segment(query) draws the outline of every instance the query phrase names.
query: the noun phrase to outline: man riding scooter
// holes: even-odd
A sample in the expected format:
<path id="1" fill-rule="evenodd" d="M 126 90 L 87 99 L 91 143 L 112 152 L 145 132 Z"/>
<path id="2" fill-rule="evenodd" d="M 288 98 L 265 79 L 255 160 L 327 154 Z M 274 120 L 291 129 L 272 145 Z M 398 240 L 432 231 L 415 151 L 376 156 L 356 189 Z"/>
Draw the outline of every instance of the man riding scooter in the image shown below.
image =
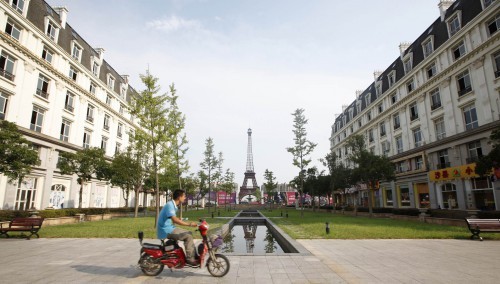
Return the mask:
<path id="1" fill-rule="evenodd" d="M 178 206 L 183 203 L 186 197 L 185 192 L 179 189 L 174 191 L 172 200 L 166 203 L 159 214 L 157 230 L 157 236 L 159 240 L 171 239 L 185 242 L 184 243 L 186 258 L 186 262 L 192 266 L 196 266 L 199 265 L 199 261 L 195 257 L 195 248 L 193 240 L 192 232 L 181 228 L 177 228 L 175 224 L 184 226 L 197 227 L 196 222 L 185 222 L 176 216 L 178 210 Z"/>

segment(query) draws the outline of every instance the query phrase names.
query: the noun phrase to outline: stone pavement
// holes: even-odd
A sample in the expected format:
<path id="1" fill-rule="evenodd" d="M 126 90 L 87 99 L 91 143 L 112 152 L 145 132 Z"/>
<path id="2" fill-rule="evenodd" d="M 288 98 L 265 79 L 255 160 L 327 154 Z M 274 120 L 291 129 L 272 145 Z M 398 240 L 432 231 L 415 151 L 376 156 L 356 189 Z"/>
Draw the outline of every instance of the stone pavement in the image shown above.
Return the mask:
<path id="1" fill-rule="evenodd" d="M 251 256 L 229 256 L 231 264 L 230 272 L 223 278 L 212 278 L 206 269 L 165 270 L 157 277 L 144 276 L 136 264 L 139 257 L 139 242 L 135 239 L 33 239 L 29 241 L 22 239 L 1 239 L 0 240 L 0 283 L 180 283 L 378 283 L 500 283 L 500 241 L 440 240 L 299 240 L 313 255 Z"/>

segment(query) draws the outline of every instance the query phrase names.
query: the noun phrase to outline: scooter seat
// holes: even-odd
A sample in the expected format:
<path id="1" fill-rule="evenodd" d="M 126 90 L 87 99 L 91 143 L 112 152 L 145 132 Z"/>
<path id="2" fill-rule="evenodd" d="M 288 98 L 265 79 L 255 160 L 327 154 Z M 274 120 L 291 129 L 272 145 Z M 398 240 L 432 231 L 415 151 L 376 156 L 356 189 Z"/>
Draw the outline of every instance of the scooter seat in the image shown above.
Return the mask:
<path id="1" fill-rule="evenodd" d="M 162 246 L 160 245 L 148 243 L 143 243 L 142 246 L 143 248 L 148 249 L 162 249 Z"/>

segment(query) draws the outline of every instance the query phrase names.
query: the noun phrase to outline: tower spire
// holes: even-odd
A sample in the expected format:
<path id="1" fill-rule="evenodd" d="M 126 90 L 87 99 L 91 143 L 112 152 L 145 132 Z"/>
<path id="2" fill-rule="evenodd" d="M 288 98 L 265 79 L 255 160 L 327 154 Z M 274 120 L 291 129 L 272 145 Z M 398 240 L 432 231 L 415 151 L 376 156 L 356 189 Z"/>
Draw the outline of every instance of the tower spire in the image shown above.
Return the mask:
<path id="1" fill-rule="evenodd" d="M 246 172 L 245 170 L 243 184 L 240 188 L 239 196 L 240 200 L 246 196 L 251 199 L 253 194 L 254 196 L 256 191 L 259 188 L 256 179 L 254 169 L 253 159 L 252 146 L 252 130 L 250 127 L 247 132 L 248 136 L 247 155 Z M 252 201 L 257 201 L 253 196 L 254 200 Z M 250 180 L 251 184 L 247 182 Z M 248 200 L 251 201 L 253 200 Z"/>
<path id="2" fill-rule="evenodd" d="M 246 172 L 249 173 L 254 173 L 253 157 L 252 148 L 252 137 L 251 139 L 252 131 L 250 127 L 247 132 L 248 134 L 248 140 L 247 153 L 247 157 Z"/>

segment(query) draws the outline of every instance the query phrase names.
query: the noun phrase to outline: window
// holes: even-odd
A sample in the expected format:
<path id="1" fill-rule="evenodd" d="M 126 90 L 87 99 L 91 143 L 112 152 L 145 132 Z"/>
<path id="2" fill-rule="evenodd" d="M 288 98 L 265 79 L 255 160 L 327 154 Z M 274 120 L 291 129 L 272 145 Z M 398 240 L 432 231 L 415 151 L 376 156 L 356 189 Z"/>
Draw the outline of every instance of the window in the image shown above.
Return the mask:
<path id="1" fill-rule="evenodd" d="M 77 80 L 78 72 L 73 66 L 70 66 L 69 73 L 69 77 L 74 81 L 76 81 Z"/>
<path id="2" fill-rule="evenodd" d="M 83 148 L 90 148 L 91 135 L 91 131 L 87 130 L 84 131 L 83 140 Z"/>
<path id="3" fill-rule="evenodd" d="M 467 159 L 467 163 L 470 163 L 477 162 L 479 158 L 483 157 L 483 155 L 480 141 L 474 141 L 476 142 L 469 143 L 468 146 L 469 158 Z"/>
<path id="4" fill-rule="evenodd" d="M 458 60 L 460 58 L 464 55 L 466 54 L 466 50 L 464 42 L 462 41 L 461 43 L 456 46 L 452 49 L 453 55 L 454 60 Z"/>
<path id="5" fill-rule="evenodd" d="M 389 189 L 384 190 L 385 194 L 385 200 L 386 206 L 391 207 L 393 206 L 393 194 L 392 189 L 389 188 Z"/>
<path id="6" fill-rule="evenodd" d="M 5 31 L 5 33 L 10 35 L 13 38 L 19 41 L 20 37 L 20 28 L 10 20 L 8 20 L 6 24 Z"/>
<path id="7" fill-rule="evenodd" d="M 383 105 L 383 103 L 380 103 L 378 106 L 378 111 L 380 115 L 384 110 Z"/>
<path id="8" fill-rule="evenodd" d="M 429 39 L 422 44 L 423 49 L 423 53 L 425 58 L 429 56 L 433 51 L 433 43 L 432 39 Z"/>
<path id="9" fill-rule="evenodd" d="M 398 154 L 403 152 L 403 143 L 402 136 L 399 136 L 395 138 L 396 149 Z"/>
<path id="10" fill-rule="evenodd" d="M 389 88 L 393 86 L 395 82 L 395 73 L 394 71 L 392 72 L 388 75 L 388 78 Z"/>
<path id="11" fill-rule="evenodd" d="M 115 150 L 115 155 L 119 153 L 120 152 L 121 144 L 120 143 L 116 143 Z"/>
<path id="12" fill-rule="evenodd" d="M 404 63 L 405 74 L 408 74 L 412 69 L 412 60 L 413 59 L 409 58 L 405 60 Z"/>
<path id="13" fill-rule="evenodd" d="M 89 92 L 94 95 L 95 95 L 96 91 L 96 85 L 94 83 L 90 83 L 90 85 Z"/>
<path id="14" fill-rule="evenodd" d="M 90 105 L 88 105 L 86 116 L 86 120 L 90 122 L 93 122 L 94 120 L 94 108 L 95 110 L 94 106 Z"/>
<path id="15" fill-rule="evenodd" d="M 49 97 L 48 90 L 49 82 L 51 81 L 44 76 L 40 74 L 39 75 L 37 86 L 36 94 L 41 97 L 45 99 L 48 99 Z"/>
<path id="16" fill-rule="evenodd" d="M 390 151 L 390 143 L 387 141 L 386 141 L 381 144 L 382 148 L 382 153 L 384 156 L 388 156 L 388 155 Z"/>
<path id="17" fill-rule="evenodd" d="M 0 92 L 0 120 L 4 120 L 5 118 L 8 102 L 8 96 Z"/>
<path id="18" fill-rule="evenodd" d="M 105 153 L 106 151 L 108 139 L 107 137 L 103 136 L 102 135 L 101 145 L 101 149 L 104 150 Z"/>
<path id="19" fill-rule="evenodd" d="M 107 86 L 111 89 L 114 89 L 114 84 L 115 80 L 112 76 L 108 76 Z"/>
<path id="20" fill-rule="evenodd" d="M 106 114 L 104 117 L 104 122 L 103 129 L 107 131 L 109 131 L 110 116 Z"/>
<path id="21" fill-rule="evenodd" d="M 436 90 L 431 91 L 430 95 L 431 99 L 431 110 L 434 110 L 440 107 L 441 107 L 441 102 L 439 89 L 434 89 Z"/>
<path id="22" fill-rule="evenodd" d="M 356 104 L 357 114 L 361 113 L 361 103 L 359 100 Z M 500 53 L 498 55 L 500 58 Z"/>
<path id="23" fill-rule="evenodd" d="M 106 98 L 106 103 L 107 105 L 111 105 L 112 97 L 108 94 Z"/>
<path id="24" fill-rule="evenodd" d="M 431 65 L 427 67 L 426 74 L 427 72 L 427 78 L 430 79 L 437 74 L 437 70 L 436 65 L 437 64 L 433 63 Z"/>
<path id="25" fill-rule="evenodd" d="M 443 117 L 436 119 L 434 122 L 436 135 L 436 139 L 439 140 L 440 140 L 446 137 L 446 133 L 444 119 Z"/>
<path id="26" fill-rule="evenodd" d="M 37 132 L 41 132 L 42 128 L 43 121 L 45 110 L 41 109 L 40 107 L 34 106 L 33 107 L 31 119 L 30 129 Z"/>
<path id="27" fill-rule="evenodd" d="M 407 92 L 410 93 L 415 89 L 414 81 L 412 80 L 411 80 L 407 83 L 406 87 L 407 85 Z"/>
<path id="28" fill-rule="evenodd" d="M 75 96 L 69 92 L 67 92 L 65 99 L 65 105 L 64 107 L 67 111 L 72 112 L 74 111 L 74 98 Z"/>
<path id="29" fill-rule="evenodd" d="M 397 162 L 396 165 L 396 171 L 397 173 L 401 173 L 406 171 L 406 162 L 402 161 L 401 162 Z"/>
<path id="30" fill-rule="evenodd" d="M 347 118 L 345 114 L 343 115 L 342 116 L 342 123 L 344 127 L 346 124 L 346 118 Z"/>
<path id="31" fill-rule="evenodd" d="M 365 101 L 367 107 L 371 102 L 371 96 L 370 92 L 367 96 L 366 94 Z"/>
<path id="32" fill-rule="evenodd" d="M 385 124 L 384 122 L 382 123 L 381 123 L 379 127 L 380 127 L 380 136 L 382 137 L 386 135 L 386 131 Z"/>
<path id="33" fill-rule="evenodd" d="M 413 133 L 414 142 L 415 147 L 419 147 L 422 146 L 422 142 L 423 138 L 422 137 L 422 133 L 420 129 L 420 127 L 419 127 L 415 129 L 414 128 Z"/>
<path id="34" fill-rule="evenodd" d="M 411 205 L 410 198 L 410 191 L 408 187 L 405 187 L 401 186 L 400 189 L 400 193 L 401 207 L 408 207 Z"/>
<path id="35" fill-rule="evenodd" d="M 418 114 L 418 107 L 416 102 L 415 102 L 411 104 L 410 103 L 409 109 L 410 107 L 410 120 L 412 121 L 416 119 L 418 119 L 419 115 Z"/>
<path id="36" fill-rule="evenodd" d="M 124 105 L 122 104 L 120 104 L 119 111 L 119 112 L 122 116 L 124 113 Z"/>
<path id="37" fill-rule="evenodd" d="M 471 81 L 470 78 L 468 70 L 465 71 L 457 76 L 458 89 L 458 93 L 460 97 L 461 96 L 468 93 L 472 91 Z"/>
<path id="38" fill-rule="evenodd" d="M 397 114 L 393 116 L 394 130 L 399 129 L 400 127 L 400 121 L 399 114 Z"/>
<path id="39" fill-rule="evenodd" d="M 358 126 L 359 128 L 362 127 L 362 122 L 360 118 L 358 121 Z"/>
<path id="40" fill-rule="evenodd" d="M 0 58 L 0 75 L 9 80 L 14 81 L 15 76 L 13 75 L 14 71 L 14 66 L 16 61 L 13 57 L 6 53 L 2 52 Z"/>
<path id="41" fill-rule="evenodd" d="M 14 9 L 18 12 L 22 14 L 23 12 L 25 1 L 26 0 L 12 0 L 12 4 L 11 4 L 13 9 Z"/>
<path id="42" fill-rule="evenodd" d="M 394 104 L 398 101 L 398 97 L 396 93 L 395 93 L 391 95 L 391 103 Z"/>
<path id="43" fill-rule="evenodd" d="M 367 120 L 370 121 L 371 121 L 372 117 L 371 110 L 367 112 Z"/>
<path id="44" fill-rule="evenodd" d="M 497 32 L 500 26 L 500 14 L 499 14 L 492 20 L 488 23 L 488 31 L 490 36 L 491 36 Z"/>
<path id="45" fill-rule="evenodd" d="M 494 1 L 495 3 L 495 0 L 483 0 L 484 8 L 486 8 L 490 6 Z"/>
<path id="46" fill-rule="evenodd" d="M 496 78 L 500 77 L 500 52 L 498 52 L 493 56 L 494 58 L 495 75 Z"/>
<path id="47" fill-rule="evenodd" d="M 55 40 L 56 32 L 57 29 L 53 23 L 49 21 L 48 25 L 47 26 L 46 35 L 53 40 Z"/>
<path id="48" fill-rule="evenodd" d="M 353 110 L 351 107 L 348 111 L 348 115 L 349 121 L 352 119 L 353 115 Z"/>
<path id="49" fill-rule="evenodd" d="M 474 105 L 470 105 L 472 106 L 468 106 L 463 109 L 466 130 L 468 130 L 473 129 L 478 127 L 478 123 L 477 118 L 476 109 Z"/>
<path id="50" fill-rule="evenodd" d="M 118 123 L 117 131 L 117 135 L 120 139 L 122 137 L 122 133 L 123 125 L 122 123 Z"/>
<path id="51" fill-rule="evenodd" d="M 373 142 L 374 140 L 373 129 L 369 129 L 368 132 L 368 134 L 369 142 Z"/>
<path id="52" fill-rule="evenodd" d="M 123 98 L 125 98 L 126 93 L 127 89 L 124 87 L 123 86 L 120 90 L 120 96 Z"/>
<path id="53" fill-rule="evenodd" d="M 37 178 L 27 177 L 20 183 L 18 183 L 16 200 L 14 210 L 29 210 L 35 207 L 35 198 L 37 191 Z"/>
<path id="54" fill-rule="evenodd" d="M 44 47 L 42 51 L 42 58 L 47 61 L 47 62 L 52 63 L 53 55 L 53 54 L 50 50 L 45 47 Z"/>
<path id="55" fill-rule="evenodd" d="M 442 169 L 445 168 L 450 167 L 450 164 L 448 154 L 448 150 L 446 149 L 437 152 L 438 160 L 438 169 Z"/>
<path id="56" fill-rule="evenodd" d="M 98 76 L 99 72 L 99 67 L 98 63 L 94 61 L 92 67 L 92 73 L 96 76 Z"/>
<path id="57" fill-rule="evenodd" d="M 382 85 L 379 81 L 376 85 L 376 94 L 378 98 L 382 93 Z"/>
<path id="58" fill-rule="evenodd" d="M 419 156 L 415 158 L 415 169 L 418 170 L 422 169 L 423 167 L 423 160 L 422 156 Z"/>
<path id="59" fill-rule="evenodd" d="M 72 57 L 75 59 L 79 61 L 80 59 L 80 57 L 82 50 L 79 46 L 74 43 L 73 42 Z"/>
<path id="60" fill-rule="evenodd" d="M 63 141 L 68 142 L 69 138 L 69 134 L 71 122 L 65 119 L 63 119 L 61 124 L 60 135 L 60 140 Z"/>
<path id="61" fill-rule="evenodd" d="M 353 133 L 354 131 L 353 125 L 351 125 L 350 128 L 350 133 Z"/>
<path id="62" fill-rule="evenodd" d="M 448 22 L 448 26 L 450 37 L 457 33 L 460 29 L 461 27 L 460 23 L 459 14 L 455 14 L 453 17 L 452 16 Z"/>

